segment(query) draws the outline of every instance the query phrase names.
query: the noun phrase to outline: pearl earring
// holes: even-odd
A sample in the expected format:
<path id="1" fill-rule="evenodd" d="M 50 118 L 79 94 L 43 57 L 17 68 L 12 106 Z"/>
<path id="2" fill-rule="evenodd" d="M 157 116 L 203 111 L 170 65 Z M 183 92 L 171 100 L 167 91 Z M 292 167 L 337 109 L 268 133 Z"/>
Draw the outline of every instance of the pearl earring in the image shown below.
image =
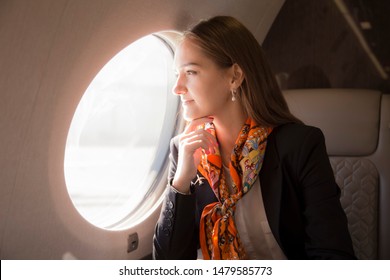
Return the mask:
<path id="1" fill-rule="evenodd" d="M 237 91 L 238 90 L 234 89 L 231 91 L 232 95 L 232 100 L 233 102 L 236 101 L 236 95 Z"/>

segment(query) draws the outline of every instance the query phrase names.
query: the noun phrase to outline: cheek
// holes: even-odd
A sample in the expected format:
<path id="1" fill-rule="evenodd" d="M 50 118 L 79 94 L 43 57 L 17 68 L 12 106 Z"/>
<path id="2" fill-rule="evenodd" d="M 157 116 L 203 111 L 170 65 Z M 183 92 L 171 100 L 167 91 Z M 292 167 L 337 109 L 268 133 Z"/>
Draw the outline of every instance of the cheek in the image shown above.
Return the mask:
<path id="1" fill-rule="evenodd" d="M 220 85 L 214 87 L 212 91 L 210 93 L 210 98 L 212 98 L 213 99 L 215 103 L 221 104 L 225 104 L 226 102 L 231 100 L 231 93 L 229 89 L 221 84 L 218 84 Z"/>
<path id="2" fill-rule="evenodd" d="M 191 88 L 192 93 L 192 97 L 196 100 L 197 105 L 202 107 L 198 109 L 202 109 L 209 110 L 215 108 L 215 106 L 221 106 L 221 103 L 226 103 L 226 101 L 231 100 L 231 95 L 229 87 L 227 82 L 218 75 L 213 75 L 205 79 L 199 80 L 196 82 L 189 84 Z"/>
<path id="3" fill-rule="evenodd" d="M 225 96 L 230 93 L 229 92 L 229 88 L 226 83 L 227 82 L 219 77 L 215 77 L 215 78 L 208 79 L 208 80 L 204 82 L 201 86 L 203 90 L 204 93 L 205 91 L 208 95 L 212 95 L 214 97 L 220 97 Z"/>

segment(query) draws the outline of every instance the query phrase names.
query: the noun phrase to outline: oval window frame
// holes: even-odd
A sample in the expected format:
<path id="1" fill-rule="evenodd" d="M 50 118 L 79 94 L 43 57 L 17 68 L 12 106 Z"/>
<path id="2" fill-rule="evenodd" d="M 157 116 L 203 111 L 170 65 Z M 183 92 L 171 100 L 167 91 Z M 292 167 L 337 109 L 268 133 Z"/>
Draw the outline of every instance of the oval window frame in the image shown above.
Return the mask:
<path id="1" fill-rule="evenodd" d="M 64 168 L 66 187 L 71 200 L 78 213 L 87 221 L 97 227 L 107 230 L 121 230 L 130 228 L 140 223 L 147 218 L 158 209 L 160 208 L 167 183 L 167 178 L 169 163 L 169 143 L 171 138 L 183 129 L 184 125 L 184 121 L 179 114 L 180 106 L 180 102 L 178 97 L 172 94 L 172 88 L 175 82 L 175 77 L 171 64 L 171 74 L 167 84 L 167 98 L 172 95 L 175 98 L 169 98 L 172 100 L 166 101 L 171 103 L 165 109 L 163 125 L 160 135 L 164 134 L 164 141 L 159 140 L 155 150 L 153 162 L 148 166 L 158 166 L 151 180 L 145 193 L 139 200 L 138 204 L 131 209 L 127 214 L 106 225 L 102 225 L 96 224 L 92 221 L 88 220 L 77 208 L 69 191 L 66 172 L 66 163 L 64 162 Z M 118 54 L 136 42 L 148 36 L 153 36 L 159 40 L 162 44 L 166 46 L 169 51 L 172 55 L 172 61 L 177 44 L 180 37 L 181 33 L 174 31 L 162 31 L 143 36 L 132 42 L 128 46 L 121 50 L 100 69 L 102 69 Z M 168 108 L 175 108 L 175 110 L 167 114 Z M 66 145 L 64 161 L 66 160 Z M 151 170 L 150 168 L 148 176 L 150 176 Z M 75 115 L 78 109 L 78 105 L 75 112 Z M 86 90 L 82 96 L 88 91 Z M 90 82 L 93 83 L 94 79 Z M 73 117 L 71 123 L 73 123 Z"/>

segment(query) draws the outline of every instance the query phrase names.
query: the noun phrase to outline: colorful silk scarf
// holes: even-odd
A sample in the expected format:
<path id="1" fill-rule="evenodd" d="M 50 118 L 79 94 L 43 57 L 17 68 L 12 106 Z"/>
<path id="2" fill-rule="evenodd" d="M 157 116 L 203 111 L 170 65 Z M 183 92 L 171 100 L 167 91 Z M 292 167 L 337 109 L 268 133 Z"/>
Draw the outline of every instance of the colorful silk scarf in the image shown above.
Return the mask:
<path id="1" fill-rule="evenodd" d="M 219 150 L 214 154 L 209 154 L 203 153 L 198 169 L 202 175 L 206 178 L 219 201 L 208 205 L 203 209 L 200 225 L 200 243 L 204 259 L 245 259 L 246 255 L 238 234 L 234 220 L 234 213 L 236 204 L 239 199 L 248 192 L 257 178 L 262 166 L 268 136 L 271 132 L 273 128 L 266 128 L 256 125 L 253 120 L 249 118 L 244 125 L 237 139 L 231 156 L 231 160 L 229 165 L 230 175 L 232 179 L 232 186 L 231 191 L 227 185 L 223 169 L 221 156 Z M 203 128 L 216 136 L 216 133 L 213 124 L 206 124 Z"/>

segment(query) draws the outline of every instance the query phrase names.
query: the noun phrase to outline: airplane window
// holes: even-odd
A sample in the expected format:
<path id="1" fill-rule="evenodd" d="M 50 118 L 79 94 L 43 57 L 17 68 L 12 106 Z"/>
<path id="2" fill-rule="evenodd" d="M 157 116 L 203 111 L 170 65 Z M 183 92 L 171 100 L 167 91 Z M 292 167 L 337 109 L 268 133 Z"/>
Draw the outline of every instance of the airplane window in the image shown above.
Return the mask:
<path id="1" fill-rule="evenodd" d="M 173 53 L 167 41 L 156 35 L 149 35 L 135 42 L 120 52 L 101 69 L 84 94 L 75 112 L 68 135 L 65 154 L 64 170 L 68 191 L 73 203 L 81 215 L 89 222 L 99 227 L 118 230 L 124 222 L 128 225 L 142 218 L 160 200 L 166 183 L 157 184 L 167 177 L 163 174 L 166 167 L 170 139 L 175 132 L 178 107 L 178 99 L 171 92 L 174 80 L 174 74 L 172 69 Z"/>

